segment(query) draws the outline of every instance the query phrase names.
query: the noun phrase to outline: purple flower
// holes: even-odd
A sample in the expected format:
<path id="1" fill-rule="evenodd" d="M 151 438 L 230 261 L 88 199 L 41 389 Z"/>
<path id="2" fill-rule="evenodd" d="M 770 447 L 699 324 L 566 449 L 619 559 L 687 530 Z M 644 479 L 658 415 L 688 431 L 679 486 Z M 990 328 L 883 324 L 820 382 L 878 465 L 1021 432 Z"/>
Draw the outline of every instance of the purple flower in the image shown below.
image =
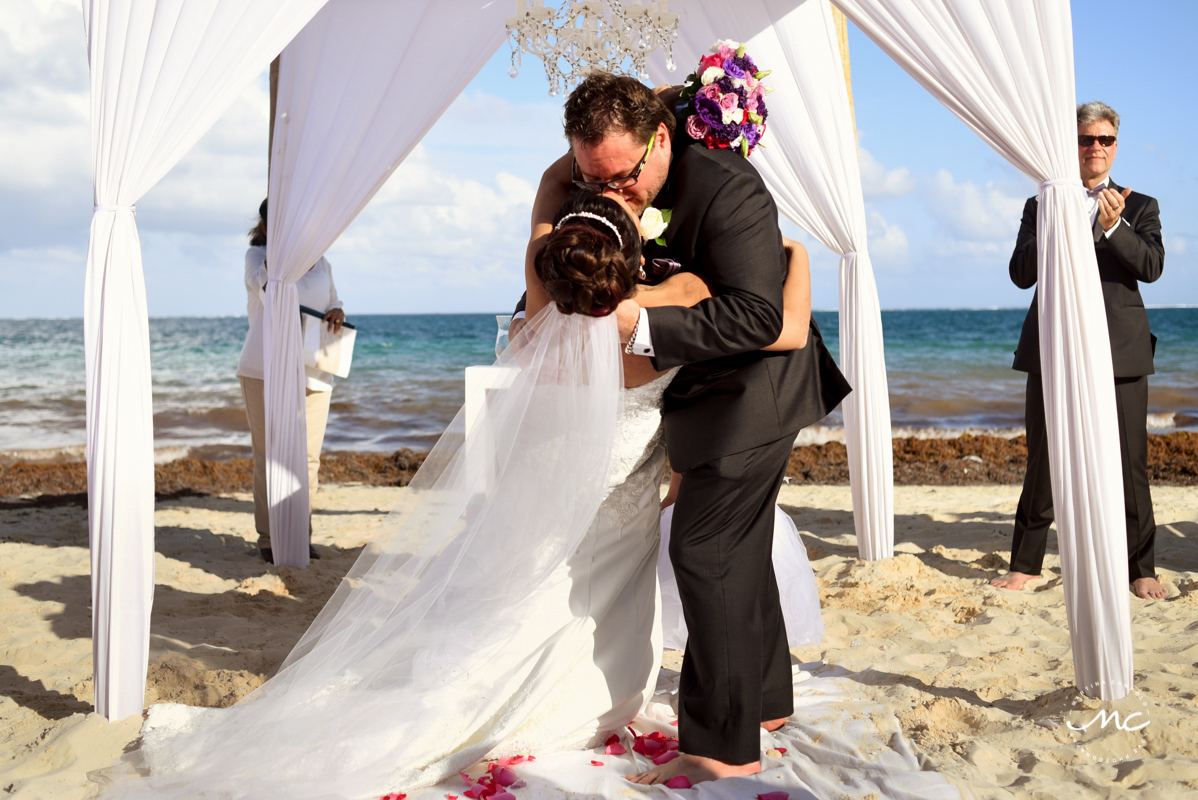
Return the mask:
<path id="1" fill-rule="evenodd" d="M 738 79 L 743 80 L 746 76 L 743 66 L 737 63 L 739 59 L 734 58 L 724 62 L 724 70 L 727 76 L 733 79 Z"/>

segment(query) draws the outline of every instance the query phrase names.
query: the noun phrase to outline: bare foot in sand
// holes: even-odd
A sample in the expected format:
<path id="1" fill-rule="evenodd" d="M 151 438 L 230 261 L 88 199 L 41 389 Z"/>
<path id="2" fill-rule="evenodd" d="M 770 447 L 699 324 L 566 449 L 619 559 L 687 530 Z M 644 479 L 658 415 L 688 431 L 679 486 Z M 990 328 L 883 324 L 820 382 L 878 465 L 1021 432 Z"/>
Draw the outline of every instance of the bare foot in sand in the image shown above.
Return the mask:
<path id="1" fill-rule="evenodd" d="M 786 722 L 786 718 L 770 720 L 761 722 L 761 728 L 769 732 L 773 732 L 778 730 L 783 727 Z"/>
<path id="2" fill-rule="evenodd" d="M 1167 595 L 1167 591 L 1154 577 L 1138 578 L 1132 584 L 1132 590 L 1137 597 L 1144 599 L 1164 599 Z"/>
<path id="3" fill-rule="evenodd" d="M 672 760 L 651 770 L 634 775 L 625 775 L 630 782 L 644 785 L 663 784 L 680 775 L 684 775 L 692 785 L 707 781 L 757 774 L 761 771 L 760 760 L 744 764 L 730 764 L 713 759 L 691 755 L 683 754 Z"/>
<path id="4" fill-rule="evenodd" d="M 1025 584 L 1031 580 L 1040 578 L 1040 575 L 1030 575 L 1014 571 L 1010 571 L 1004 575 L 995 578 L 990 581 L 990 585 L 1000 588 L 1015 590 L 1022 590 Z"/>

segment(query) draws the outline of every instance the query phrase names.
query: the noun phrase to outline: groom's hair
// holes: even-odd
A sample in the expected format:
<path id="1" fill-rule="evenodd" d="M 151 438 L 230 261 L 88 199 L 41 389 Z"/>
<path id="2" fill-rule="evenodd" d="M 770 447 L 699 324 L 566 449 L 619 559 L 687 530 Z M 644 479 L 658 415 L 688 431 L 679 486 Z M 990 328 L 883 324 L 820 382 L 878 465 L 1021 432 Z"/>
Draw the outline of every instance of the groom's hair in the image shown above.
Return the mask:
<path id="1" fill-rule="evenodd" d="M 585 190 L 576 190 L 554 217 L 555 228 L 534 260 L 535 271 L 560 313 L 605 316 L 613 312 L 618 304 L 633 293 L 632 264 L 639 268 L 641 251 L 640 231 L 626 211 L 613 199 Z"/>
<path id="2" fill-rule="evenodd" d="M 675 115 L 649 88 L 634 78 L 614 75 L 604 72 L 596 72 L 588 77 L 573 90 L 566 101 L 564 114 L 565 132 L 568 141 L 592 145 L 613 134 L 630 133 L 634 139 L 648 141 L 660 124 L 664 123 L 672 137 L 676 127 Z"/>

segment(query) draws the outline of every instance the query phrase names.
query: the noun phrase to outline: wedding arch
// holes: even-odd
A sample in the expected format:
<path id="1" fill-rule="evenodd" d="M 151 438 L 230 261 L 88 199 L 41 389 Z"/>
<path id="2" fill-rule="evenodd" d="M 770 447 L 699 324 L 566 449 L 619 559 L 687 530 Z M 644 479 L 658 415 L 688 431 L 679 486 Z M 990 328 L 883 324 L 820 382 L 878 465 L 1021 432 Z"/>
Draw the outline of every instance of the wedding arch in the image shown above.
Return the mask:
<path id="1" fill-rule="evenodd" d="M 134 205 L 203 135 L 234 100 L 280 53 L 277 115 L 271 155 L 265 372 L 270 520 L 277 563 L 305 567 L 308 506 L 301 346 L 295 280 L 327 250 L 505 39 L 506 3 L 483 0 L 83 0 L 90 69 L 94 204 L 85 287 L 86 415 L 96 711 L 112 720 L 142 713 L 154 579 L 154 471 L 148 316 Z M 843 13 L 971 129 L 1040 185 L 1039 248 L 1040 334 L 1053 489 L 1076 684 L 1087 694 L 1113 700 L 1130 692 L 1133 677 L 1121 480 L 1111 360 L 1100 286 L 1073 147 L 1075 92 L 1069 0 L 833 0 Z M 840 341 L 842 368 L 854 389 L 843 407 L 860 556 L 876 560 L 894 554 L 891 431 L 879 301 L 869 254 L 853 119 L 832 7 L 819 0 L 675 0 L 671 10 L 681 15 L 674 59 L 688 67 L 719 37 L 748 42 L 756 60 L 773 70 L 769 145 L 754 158 L 784 214 L 840 255 Z M 658 81 L 674 80 L 657 55 L 648 70 Z M 406 75 L 421 75 L 417 104 Z"/>

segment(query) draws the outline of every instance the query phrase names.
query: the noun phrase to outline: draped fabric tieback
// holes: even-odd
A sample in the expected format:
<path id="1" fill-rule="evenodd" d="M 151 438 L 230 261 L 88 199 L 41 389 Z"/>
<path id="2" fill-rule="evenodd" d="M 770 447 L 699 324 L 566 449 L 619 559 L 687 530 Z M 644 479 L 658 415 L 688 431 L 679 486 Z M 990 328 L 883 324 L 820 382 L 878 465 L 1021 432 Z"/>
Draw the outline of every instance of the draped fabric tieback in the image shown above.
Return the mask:
<path id="1" fill-rule="evenodd" d="M 101 212 L 113 212 L 128 211 L 132 214 L 136 214 L 134 205 L 93 205 L 93 214 Z"/>
<path id="2" fill-rule="evenodd" d="M 1038 184 L 1038 195 L 1043 193 L 1045 189 L 1058 186 L 1074 186 L 1084 190 L 1084 186 L 1079 178 L 1063 178 L 1044 181 Z"/>

